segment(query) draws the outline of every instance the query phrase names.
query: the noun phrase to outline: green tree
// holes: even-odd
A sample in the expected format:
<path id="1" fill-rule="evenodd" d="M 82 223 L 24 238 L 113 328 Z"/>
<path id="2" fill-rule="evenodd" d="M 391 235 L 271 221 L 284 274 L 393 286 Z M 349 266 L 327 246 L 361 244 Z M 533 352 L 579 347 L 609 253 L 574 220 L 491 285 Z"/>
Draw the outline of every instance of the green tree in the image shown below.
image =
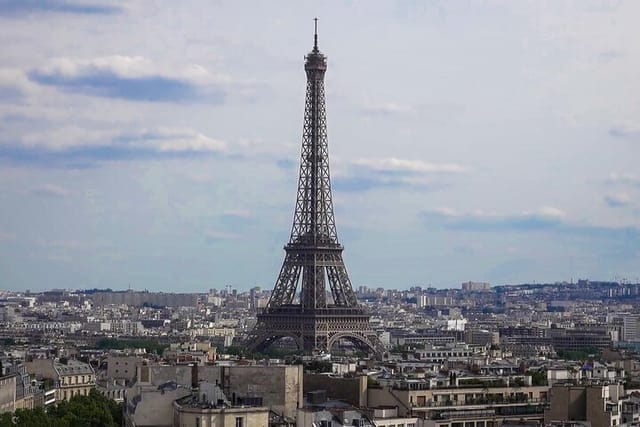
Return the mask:
<path id="1" fill-rule="evenodd" d="M 90 394 L 86 396 L 76 395 L 67 402 L 63 401 L 45 411 L 42 407 L 30 410 L 18 410 L 13 414 L 1 414 L 0 419 L 0 427 L 118 427 L 122 425 L 122 406 L 114 401 L 104 396 L 95 390 L 91 390 Z"/>
<path id="2" fill-rule="evenodd" d="M 532 385 L 537 386 L 547 385 L 547 375 L 546 371 L 542 370 L 540 371 L 529 371 L 530 376 L 531 374 L 532 380 Z"/>

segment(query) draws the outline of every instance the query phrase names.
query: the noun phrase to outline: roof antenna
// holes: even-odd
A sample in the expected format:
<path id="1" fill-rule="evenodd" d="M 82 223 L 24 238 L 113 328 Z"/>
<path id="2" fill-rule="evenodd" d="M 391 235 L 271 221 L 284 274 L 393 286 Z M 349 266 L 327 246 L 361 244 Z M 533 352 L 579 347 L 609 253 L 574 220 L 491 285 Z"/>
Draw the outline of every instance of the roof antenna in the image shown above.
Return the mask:
<path id="1" fill-rule="evenodd" d="M 314 35 L 314 51 L 318 51 L 318 38 L 317 29 L 318 17 L 314 18 L 314 28 L 315 26 Z"/>

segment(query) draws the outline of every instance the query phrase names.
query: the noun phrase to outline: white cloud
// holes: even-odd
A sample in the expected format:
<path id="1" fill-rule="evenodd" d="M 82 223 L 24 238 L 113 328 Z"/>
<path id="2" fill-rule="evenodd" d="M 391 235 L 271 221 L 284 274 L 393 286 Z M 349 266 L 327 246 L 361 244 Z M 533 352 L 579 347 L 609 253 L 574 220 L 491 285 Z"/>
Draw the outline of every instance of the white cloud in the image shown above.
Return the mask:
<path id="1" fill-rule="evenodd" d="M 531 215 L 552 218 L 563 218 L 567 216 L 566 212 L 558 208 L 549 206 L 543 206 L 532 213 Z M 530 215 L 529 213 L 525 213 L 525 215 Z"/>
<path id="2" fill-rule="evenodd" d="M 13 94 L 14 95 L 27 96 L 43 91 L 38 85 L 30 81 L 22 70 L 11 68 L 0 68 L 0 94 L 9 95 Z"/>
<path id="3" fill-rule="evenodd" d="M 170 128 L 161 127 L 155 130 L 147 131 L 143 131 L 138 134 L 139 139 L 136 145 L 152 148 L 162 152 L 217 152 L 224 151 L 227 147 L 226 142 L 208 137 L 200 133 L 190 129 Z"/>
<path id="4" fill-rule="evenodd" d="M 471 212 L 468 215 L 473 217 L 482 218 L 498 217 L 503 216 L 495 211 L 487 211 L 483 209 L 476 209 Z M 525 216 L 525 213 L 520 214 Z"/>
<path id="5" fill-rule="evenodd" d="M 66 126 L 60 128 L 49 130 L 45 132 L 37 132 L 25 135 L 21 139 L 22 145 L 31 148 L 44 148 L 55 151 L 62 151 L 77 147 L 90 146 L 101 146 L 110 145 L 110 141 L 119 133 L 114 130 L 111 131 L 82 128 L 75 126 Z"/>
<path id="6" fill-rule="evenodd" d="M 38 238 L 35 240 L 35 244 L 40 247 L 47 248 L 56 249 L 77 250 L 81 250 L 93 246 L 82 242 L 77 240 L 51 240 L 42 238 Z"/>
<path id="7" fill-rule="evenodd" d="M 623 192 L 613 194 L 605 195 L 604 199 L 606 204 L 611 207 L 622 207 L 630 205 L 631 201 L 631 197 L 627 193 Z"/>
<path id="8" fill-rule="evenodd" d="M 227 216 L 231 216 L 244 219 L 248 219 L 253 217 L 253 213 L 249 210 L 243 209 L 230 209 L 232 210 L 227 210 L 223 212 L 223 215 Z"/>
<path id="9" fill-rule="evenodd" d="M 209 230 L 204 232 L 204 237 L 208 240 L 216 241 L 219 240 L 236 240 L 242 237 L 238 234 L 229 232 L 214 230 Z"/>
<path id="10" fill-rule="evenodd" d="M 555 207 L 547 206 L 543 206 L 537 209 L 523 211 L 519 213 L 509 214 L 500 213 L 493 211 L 489 211 L 478 209 L 466 212 L 449 207 L 438 207 L 423 211 L 428 214 L 434 214 L 439 216 L 451 218 L 460 217 L 478 219 L 502 219 L 535 218 L 561 219 L 567 217 L 567 213 L 565 211 Z"/>
<path id="11" fill-rule="evenodd" d="M 640 126 L 634 123 L 635 124 L 622 124 L 614 126 L 609 129 L 609 134 L 614 137 L 628 139 L 637 139 L 640 135 Z"/>
<path id="12" fill-rule="evenodd" d="M 613 172 L 609 174 L 607 182 L 612 184 L 635 185 L 640 186 L 640 176 L 630 173 L 623 173 Z"/>
<path id="13" fill-rule="evenodd" d="M 31 193 L 39 196 L 56 197 L 64 198 L 72 195 L 72 192 L 65 188 L 55 184 L 47 183 L 36 187 L 31 190 Z"/>
<path id="14" fill-rule="evenodd" d="M 54 151 L 63 151 L 75 148 L 108 147 L 123 149 L 145 149 L 157 152 L 173 153 L 184 152 L 220 152 L 226 150 L 227 146 L 226 142 L 212 138 L 189 128 L 182 128 L 160 127 L 153 129 L 145 129 L 128 131 L 97 129 L 87 129 L 74 126 L 70 126 L 43 132 L 38 132 L 26 135 L 21 140 L 23 146 L 30 148 L 42 148 Z"/>
<path id="15" fill-rule="evenodd" d="M 0 241 L 11 241 L 16 239 L 16 235 L 13 233 L 9 233 L 1 231 L 0 232 Z"/>
<path id="16" fill-rule="evenodd" d="M 389 158 L 369 159 L 365 158 L 359 159 L 353 162 L 354 165 L 368 168 L 375 171 L 386 172 L 395 172 L 424 173 L 428 174 L 435 173 L 464 173 L 468 171 L 467 167 L 454 163 L 430 163 L 419 160 L 400 159 L 393 157 Z"/>
<path id="17" fill-rule="evenodd" d="M 202 66 L 197 64 L 178 65 L 174 64 L 160 64 L 141 56 L 114 55 L 87 59 L 77 59 L 65 57 L 55 58 L 43 66 L 37 68 L 35 72 L 41 75 L 55 76 L 70 79 L 90 75 L 105 73 L 113 74 L 122 78 L 132 79 L 154 77 L 162 77 L 187 81 L 194 84 L 232 83 L 233 79 L 227 75 L 212 73 Z"/>
<path id="18" fill-rule="evenodd" d="M 373 104 L 368 104 L 363 108 L 364 112 L 372 114 L 391 115 L 403 114 L 412 113 L 415 111 L 412 106 L 390 102 L 389 103 Z"/>
<path id="19" fill-rule="evenodd" d="M 434 208 L 425 210 L 425 212 L 430 214 L 434 214 L 446 217 L 456 217 L 461 215 L 460 212 L 453 208 L 447 207 L 438 207 Z"/>

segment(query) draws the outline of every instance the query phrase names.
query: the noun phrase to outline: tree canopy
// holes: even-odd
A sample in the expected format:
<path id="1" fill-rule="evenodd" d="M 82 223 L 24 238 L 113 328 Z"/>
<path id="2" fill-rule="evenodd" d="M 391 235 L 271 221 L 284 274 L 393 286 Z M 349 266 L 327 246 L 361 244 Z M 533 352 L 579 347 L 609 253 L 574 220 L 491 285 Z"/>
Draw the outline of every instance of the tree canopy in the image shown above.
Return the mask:
<path id="1" fill-rule="evenodd" d="M 86 396 L 75 395 L 68 402 L 63 401 L 54 406 L 50 407 L 46 411 L 42 408 L 27 410 L 18 410 L 14 413 L 5 413 L 0 416 L 0 427 L 118 427 L 122 425 L 122 405 L 104 396 L 95 390 L 91 390 L 90 394 Z"/>

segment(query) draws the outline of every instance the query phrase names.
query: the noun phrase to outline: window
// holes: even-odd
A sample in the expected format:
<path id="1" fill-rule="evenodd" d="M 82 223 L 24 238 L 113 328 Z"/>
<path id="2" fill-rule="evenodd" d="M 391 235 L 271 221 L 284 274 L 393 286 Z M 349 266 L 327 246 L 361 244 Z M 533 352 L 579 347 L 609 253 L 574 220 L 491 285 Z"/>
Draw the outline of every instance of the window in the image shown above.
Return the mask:
<path id="1" fill-rule="evenodd" d="M 201 418 L 197 417 L 195 419 L 195 427 L 200 427 L 200 419 Z"/>
<path id="2" fill-rule="evenodd" d="M 241 417 L 236 417 L 235 422 L 235 427 L 244 427 L 244 419 Z"/>

